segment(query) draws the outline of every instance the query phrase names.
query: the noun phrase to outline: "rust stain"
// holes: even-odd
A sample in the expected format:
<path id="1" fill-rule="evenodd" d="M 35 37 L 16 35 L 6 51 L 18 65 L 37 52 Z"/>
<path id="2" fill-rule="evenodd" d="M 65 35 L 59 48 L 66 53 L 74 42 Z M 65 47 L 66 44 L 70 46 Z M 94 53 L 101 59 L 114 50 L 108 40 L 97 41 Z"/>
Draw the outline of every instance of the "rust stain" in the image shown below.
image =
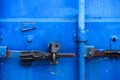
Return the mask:
<path id="1" fill-rule="evenodd" d="M 97 50 L 95 50 L 94 53 L 93 57 L 105 56 L 106 56 L 106 53 L 105 52 L 101 52 Z"/>
<path id="2" fill-rule="evenodd" d="M 9 58 L 11 54 L 11 53 L 8 49 L 6 53 L 6 58 Z"/>
<path id="3" fill-rule="evenodd" d="M 105 57 L 115 58 L 120 57 L 120 54 L 119 53 L 120 51 L 114 51 L 109 50 L 103 51 L 102 52 L 98 50 L 94 50 L 94 53 L 92 55 L 88 55 L 87 58 L 96 57 L 103 57 L 107 56 Z"/>

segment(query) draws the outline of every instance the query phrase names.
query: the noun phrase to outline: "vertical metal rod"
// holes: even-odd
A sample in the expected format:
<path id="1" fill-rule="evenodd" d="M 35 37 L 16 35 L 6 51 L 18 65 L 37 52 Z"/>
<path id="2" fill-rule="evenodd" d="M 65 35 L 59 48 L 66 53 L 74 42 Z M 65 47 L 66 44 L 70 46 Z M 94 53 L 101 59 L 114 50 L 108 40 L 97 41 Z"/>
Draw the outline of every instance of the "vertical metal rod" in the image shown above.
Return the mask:
<path id="1" fill-rule="evenodd" d="M 79 69 L 79 80 L 85 80 L 85 61 L 84 57 L 85 49 L 85 43 L 86 39 L 85 34 L 85 0 L 79 0 L 78 8 L 79 8 L 78 22 L 78 30 L 77 28 L 78 32 L 77 30 L 78 34 L 77 33 L 78 37 L 78 56 L 79 60 L 78 58 L 79 63 L 78 61 Z"/>

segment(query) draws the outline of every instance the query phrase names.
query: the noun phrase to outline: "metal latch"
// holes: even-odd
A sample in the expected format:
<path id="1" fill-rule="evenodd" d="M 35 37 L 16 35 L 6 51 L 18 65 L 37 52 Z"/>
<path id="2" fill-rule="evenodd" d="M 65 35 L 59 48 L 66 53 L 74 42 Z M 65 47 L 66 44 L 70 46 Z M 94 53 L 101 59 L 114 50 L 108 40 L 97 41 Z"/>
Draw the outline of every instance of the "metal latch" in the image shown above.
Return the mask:
<path id="1" fill-rule="evenodd" d="M 49 60 L 50 60 L 50 63 L 53 64 L 58 64 L 58 58 L 71 58 L 75 57 L 75 54 L 73 53 L 58 53 L 59 49 L 60 49 L 60 45 L 57 43 L 53 43 L 55 42 L 51 43 L 50 42 L 48 49 L 49 47 L 49 52 L 47 53 L 43 53 L 36 51 L 24 51 L 20 52 L 20 54 L 21 60 L 25 62 L 30 61 L 42 60 L 46 60 L 44 59 Z"/>

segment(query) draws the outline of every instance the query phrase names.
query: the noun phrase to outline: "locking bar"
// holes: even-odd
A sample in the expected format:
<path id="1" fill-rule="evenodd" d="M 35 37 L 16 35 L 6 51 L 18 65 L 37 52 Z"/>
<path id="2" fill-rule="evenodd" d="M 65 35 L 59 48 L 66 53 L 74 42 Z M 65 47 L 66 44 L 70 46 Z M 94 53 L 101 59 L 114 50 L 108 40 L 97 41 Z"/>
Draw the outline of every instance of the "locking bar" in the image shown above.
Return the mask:
<path id="1" fill-rule="evenodd" d="M 75 56 L 75 54 L 73 53 L 58 53 L 59 48 L 60 50 L 60 45 L 57 43 L 51 43 L 49 46 L 49 53 L 43 53 L 36 51 L 24 51 L 20 52 L 20 56 L 22 61 L 26 62 L 26 61 L 30 62 L 28 61 L 34 61 L 39 60 L 37 61 L 42 60 L 50 60 L 50 64 L 58 64 L 58 58 L 74 58 Z"/>
<path id="2" fill-rule="evenodd" d="M 93 48 L 95 47 L 89 46 L 91 47 L 87 47 L 86 53 L 85 57 L 88 58 L 101 57 L 105 57 L 116 58 L 120 57 L 120 50 L 105 50 L 101 51 L 96 49 Z"/>
<path id="3" fill-rule="evenodd" d="M 5 46 L 0 46 L 0 58 L 8 58 L 12 56 L 16 57 L 20 57 L 22 62 L 27 63 L 28 62 L 32 63 L 34 61 L 49 60 L 50 62 L 50 64 L 58 64 L 58 58 L 74 58 L 76 55 L 73 53 L 60 53 L 58 52 L 60 48 L 60 45 L 58 43 L 52 42 L 54 43 L 50 43 L 48 49 L 50 50 L 46 53 L 44 53 L 37 51 L 15 51 L 7 50 L 9 49 Z M 15 52 L 14 53 L 14 54 L 11 53 Z"/>

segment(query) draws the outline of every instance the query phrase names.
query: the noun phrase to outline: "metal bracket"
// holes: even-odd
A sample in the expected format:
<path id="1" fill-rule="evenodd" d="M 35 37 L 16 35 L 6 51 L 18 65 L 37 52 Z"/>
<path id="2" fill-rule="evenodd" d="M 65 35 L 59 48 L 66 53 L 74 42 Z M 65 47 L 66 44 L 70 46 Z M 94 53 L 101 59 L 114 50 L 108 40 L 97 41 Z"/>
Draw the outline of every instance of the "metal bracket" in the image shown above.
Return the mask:
<path id="1" fill-rule="evenodd" d="M 96 57 L 105 57 L 116 58 L 120 57 L 120 50 L 114 50 L 116 51 L 110 50 L 102 50 L 102 51 L 94 49 L 94 46 L 86 46 L 86 53 L 85 57 L 88 58 L 89 58 L 93 57 L 91 58 Z"/>
<path id="2" fill-rule="evenodd" d="M 24 32 L 34 30 L 38 28 L 34 27 L 35 23 L 33 22 L 25 22 L 21 24 L 21 31 Z"/>

